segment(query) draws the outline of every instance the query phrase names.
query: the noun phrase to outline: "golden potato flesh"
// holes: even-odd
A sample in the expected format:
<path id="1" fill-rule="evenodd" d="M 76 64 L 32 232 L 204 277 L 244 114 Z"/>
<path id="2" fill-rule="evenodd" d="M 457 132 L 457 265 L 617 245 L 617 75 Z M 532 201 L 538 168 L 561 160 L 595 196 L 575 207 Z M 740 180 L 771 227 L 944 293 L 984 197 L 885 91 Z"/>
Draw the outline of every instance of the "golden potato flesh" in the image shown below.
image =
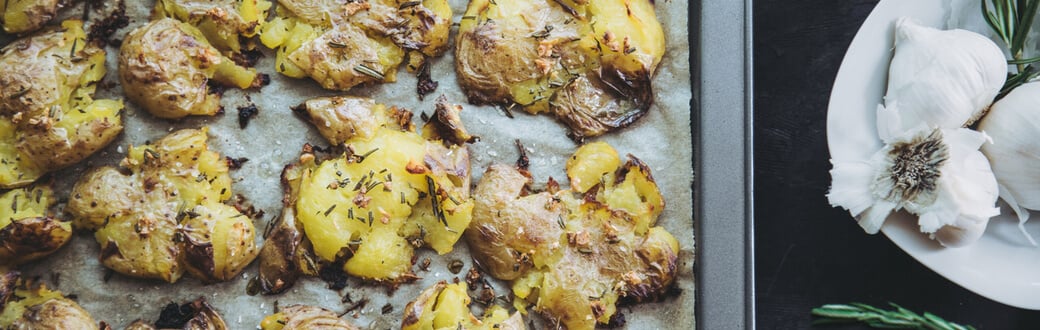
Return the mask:
<path id="1" fill-rule="evenodd" d="M 570 128 L 572 136 L 578 139 L 599 135 L 628 125 L 645 114 L 653 101 L 651 80 L 662 57 L 665 47 L 663 32 L 650 0 L 565 1 L 543 0 L 497 1 L 489 0 L 472 0 L 461 20 L 455 51 L 458 79 L 472 103 L 518 104 L 531 113 L 549 112 Z"/>
<path id="2" fill-rule="evenodd" d="M 223 55 L 207 41 L 202 32 L 195 27 L 171 18 L 162 18 L 131 31 L 121 44 L 118 63 L 120 80 L 127 98 L 156 116 L 164 118 L 179 118 L 191 115 L 214 115 L 221 109 L 219 95 L 210 92 L 207 85 L 210 78 L 223 84 L 240 88 L 257 87 L 262 79 L 252 68 L 241 67 Z"/>
<path id="3" fill-rule="evenodd" d="M 250 43 L 243 44 L 243 39 L 248 39 L 258 34 L 262 25 L 265 21 L 272 4 L 266 0 L 158 0 L 156 4 L 154 14 L 159 17 L 170 17 L 190 24 L 197 27 L 211 44 L 220 50 L 238 53 L 244 50 L 253 49 Z"/>
<path id="4" fill-rule="evenodd" d="M 105 75 L 105 50 L 88 41 L 79 20 L 64 21 L 60 30 L 50 30 L 17 40 L 0 50 L 0 189 L 25 186 L 46 173 L 77 163 L 108 144 L 122 131 L 121 111 L 123 107 L 122 101 L 92 98 L 98 81 Z"/>
<path id="5" fill-rule="evenodd" d="M 48 208 L 55 203 L 51 188 L 46 186 L 31 186 L 23 188 L 15 189 L 0 194 L 0 229 L 0 266 L 15 265 L 40 258 L 52 253 L 66 244 L 71 237 L 72 232 L 70 223 L 61 221 L 49 215 Z"/>
<path id="6" fill-rule="evenodd" d="M 677 271 L 678 243 L 674 237 L 655 223 L 664 206 L 664 202 L 648 168 L 633 156 L 623 166 L 612 147 L 603 143 L 593 143 L 581 147 L 567 165 L 567 173 L 572 183 L 572 190 L 560 190 L 551 183 L 549 191 L 525 194 L 530 179 L 514 167 L 499 165 L 489 167 L 474 192 L 475 208 L 466 239 L 478 262 L 495 277 L 511 281 L 518 309 L 532 304 L 534 309 L 572 329 L 592 329 L 598 324 L 607 324 L 615 314 L 618 299 L 640 302 L 660 295 L 672 284 Z"/>
<path id="7" fill-rule="evenodd" d="M 228 162 L 216 152 L 208 149 L 206 129 L 199 130 L 187 129 L 175 132 L 152 144 L 132 147 L 118 169 L 113 167 L 102 167 L 87 173 L 76 183 L 65 211 L 73 216 L 75 227 L 96 230 L 95 237 L 101 245 L 101 260 L 104 265 L 122 274 L 137 277 L 152 278 L 175 282 L 185 271 L 206 282 L 226 281 L 232 278 L 254 259 L 258 252 L 254 240 L 255 230 L 252 220 L 234 207 L 223 203 L 232 196 Z"/>
<path id="8" fill-rule="evenodd" d="M 320 263 L 338 265 L 349 274 L 371 280 L 397 282 L 412 279 L 411 265 L 414 248 L 426 245 L 442 254 L 450 252 L 470 220 L 473 203 L 469 196 L 469 159 L 466 147 L 444 142 L 439 136 L 421 136 L 411 131 L 411 113 L 365 100 L 339 97 L 309 101 L 295 109 L 307 113 L 316 125 L 328 128 L 322 131 L 330 141 L 346 150 L 341 156 L 322 161 L 316 160 L 315 154 L 305 152 L 299 164 L 292 165 L 283 173 L 283 182 L 288 186 L 287 207 L 296 212 L 287 219 L 297 224 Z M 261 260 L 261 282 L 276 284 L 276 279 L 263 280 L 267 263 Z M 278 253 L 290 260 L 298 254 L 289 250 Z M 350 122 L 354 117 L 367 119 L 360 122 Z M 300 246 L 295 243 L 270 246 Z"/>
<path id="9" fill-rule="evenodd" d="M 340 317 L 336 313 L 319 307 L 299 305 L 295 305 L 280 309 L 277 313 L 268 316 L 263 319 L 260 325 L 260 329 L 265 330 L 298 330 L 317 329 L 340 330 L 357 330 L 358 328 Z"/>
<path id="10" fill-rule="evenodd" d="M 6 33 L 17 34 L 34 31 L 42 27 L 55 17 L 58 11 L 63 5 L 63 1 L 57 0 L 8 0 L 0 3 L 0 23 Z"/>
<path id="11" fill-rule="evenodd" d="M 479 319 L 470 312 L 469 307 L 472 298 L 468 297 L 466 282 L 448 284 L 442 281 L 424 291 L 413 301 L 406 305 L 402 323 L 402 330 L 452 329 L 486 329 L 517 330 L 526 328 L 520 313 L 509 314 L 507 310 L 499 306 L 494 305 L 487 309 L 483 319 Z"/>
<path id="12" fill-rule="evenodd" d="M 414 60 L 409 70 L 415 70 L 426 57 L 440 56 L 446 49 L 452 14 L 446 0 L 405 1 L 401 0 L 375 0 L 360 2 L 341 0 L 281 0 L 274 20 L 264 25 L 261 34 L 261 42 L 276 51 L 276 71 L 295 78 L 310 77 L 326 89 L 347 90 L 359 84 L 396 81 L 396 71 L 407 55 Z"/>
<path id="13" fill-rule="evenodd" d="M 0 328 L 7 329 L 100 329 L 98 324 L 92 316 L 75 302 L 63 296 L 61 292 L 49 290 L 43 285 L 36 285 L 20 280 L 18 272 L 8 272 L 0 275 Z"/>

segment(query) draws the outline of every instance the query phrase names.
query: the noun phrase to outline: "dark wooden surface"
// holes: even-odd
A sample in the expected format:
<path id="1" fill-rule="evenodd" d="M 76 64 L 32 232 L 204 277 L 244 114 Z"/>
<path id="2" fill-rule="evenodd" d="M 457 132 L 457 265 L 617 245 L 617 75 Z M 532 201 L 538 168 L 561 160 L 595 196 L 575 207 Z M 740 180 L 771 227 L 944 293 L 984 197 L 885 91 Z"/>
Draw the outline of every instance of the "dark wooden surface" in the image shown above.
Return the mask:
<path id="1" fill-rule="evenodd" d="M 806 329 L 811 327 L 810 309 L 826 303 L 864 302 L 879 306 L 893 302 L 915 311 L 929 311 L 954 322 L 973 325 L 979 329 L 1040 329 L 1040 312 L 1017 309 L 989 300 L 964 289 L 935 273 L 911 258 L 882 235 L 867 236 L 844 210 L 831 208 L 824 197 L 830 182 L 825 123 L 829 94 L 842 57 L 859 27 L 876 4 L 878 0 L 813 0 L 803 1 L 755 0 L 753 9 L 754 83 L 754 198 L 756 323 L 759 329 Z M 856 329 L 860 327 L 838 327 L 842 329 Z"/>

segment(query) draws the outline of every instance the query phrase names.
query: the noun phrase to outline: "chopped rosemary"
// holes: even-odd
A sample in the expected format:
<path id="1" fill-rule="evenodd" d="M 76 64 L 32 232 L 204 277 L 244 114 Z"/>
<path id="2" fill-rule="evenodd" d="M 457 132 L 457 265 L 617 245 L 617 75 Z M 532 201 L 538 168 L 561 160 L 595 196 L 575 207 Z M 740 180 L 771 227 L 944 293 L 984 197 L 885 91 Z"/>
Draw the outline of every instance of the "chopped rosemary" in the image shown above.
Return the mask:
<path id="1" fill-rule="evenodd" d="M 381 73 L 372 68 L 367 66 L 364 64 L 358 64 L 353 68 L 356 72 L 367 75 L 375 79 L 380 80 L 385 80 L 385 76 Z"/>
<path id="2" fill-rule="evenodd" d="M 409 1 L 402 3 L 399 7 L 399 9 L 405 9 L 419 5 L 422 2 L 418 1 Z"/>
<path id="3" fill-rule="evenodd" d="M 865 304 L 859 303 L 850 304 L 828 304 L 812 309 L 811 314 L 818 317 L 813 323 L 814 325 L 861 322 L 871 327 L 878 328 L 905 328 L 928 329 L 961 330 L 976 329 L 971 326 L 966 326 L 947 321 L 936 315 L 926 312 L 922 316 L 893 303 L 889 303 L 896 310 L 888 311 Z"/>
<path id="4" fill-rule="evenodd" d="M 328 43 L 329 47 L 334 48 L 346 48 L 346 44 L 341 43 L 333 41 L 329 41 Z"/>
<path id="5" fill-rule="evenodd" d="M 337 206 L 337 204 L 333 204 L 324 212 L 324 216 L 327 217 Z"/>

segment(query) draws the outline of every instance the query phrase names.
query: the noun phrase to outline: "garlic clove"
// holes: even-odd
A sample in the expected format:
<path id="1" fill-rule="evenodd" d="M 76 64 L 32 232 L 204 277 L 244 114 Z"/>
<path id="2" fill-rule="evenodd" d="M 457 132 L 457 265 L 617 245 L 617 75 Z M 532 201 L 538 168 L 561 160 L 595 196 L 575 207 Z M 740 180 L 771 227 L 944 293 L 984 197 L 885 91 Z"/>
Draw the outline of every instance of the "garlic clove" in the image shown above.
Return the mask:
<path id="1" fill-rule="evenodd" d="M 920 25 L 905 16 L 896 22 L 895 50 L 889 68 L 888 85 L 884 102 L 884 108 L 896 108 L 899 118 L 897 126 L 891 127 L 892 132 L 908 131 L 921 123 L 929 127 L 954 128 L 970 125 L 984 114 L 1004 83 L 1007 73 L 1006 61 L 1002 50 L 991 40 L 975 32 L 957 29 L 946 31 Z"/>
<path id="2" fill-rule="evenodd" d="M 980 238 L 985 231 L 988 221 L 975 221 L 970 219 L 960 218 L 955 222 L 959 225 L 950 225 L 944 226 L 938 230 L 933 235 L 933 239 L 937 240 L 942 245 L 946 247 L 963 247 L 975 242 Z"/>

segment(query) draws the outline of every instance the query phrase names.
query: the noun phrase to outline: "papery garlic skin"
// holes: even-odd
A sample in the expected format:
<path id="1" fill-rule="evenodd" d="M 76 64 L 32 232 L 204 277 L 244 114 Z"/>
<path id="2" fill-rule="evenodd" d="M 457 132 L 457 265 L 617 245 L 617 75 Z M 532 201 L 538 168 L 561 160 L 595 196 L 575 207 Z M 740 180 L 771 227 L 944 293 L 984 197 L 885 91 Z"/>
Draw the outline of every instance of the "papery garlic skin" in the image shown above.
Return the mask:
<path id="1" fill-rule="evenodd" d="M 889 68 L 888 85 L 884 102 L 885 115 L 895 116 L 891 129 L 896 132 L 902 132 L 922 124 L 928 127 L 951 128 L 963 127 L 973 123 L 984 114 L 1005 82 L 1008 70 L 1005 57 L 1000 47 L 991 40 L 977 33 L 965 30 L 941 30 L 919 25 L 910 18 L 904 17 L 896 21 L 895 49 Z"/>
<path id="2" fill-rule="evenodd" d="M 918 216 L 918 223 L 923 233 L 935 234 L 940 243 L 949 246 L 962 246 L 978 240 L 984 230 L 989 219 L 999 214 L 999 209 L 995 206 L 998 195 L 998 186 L 988 161 L 979 150 L 980 145 L 990 140 L 985 134 L 964 128 L 947 129 L 912 129 L 899 136 L 890 137 L 883 148 L 874 154 L 868 162 L 836 162 L 832 171 L 832 187 L 827 196 L 832 206 L 840 206 L 849 210 L 865 231 L 872 234 L 878 232 L 891 211 L 905 210 Z"/>
<path id="3" fill-rule="evenodd" d="M 993 105 L 991 111 L 980 122 L 978 128 L 991 136 L 994 143 L 982 146 L 982 152 L 986 155 L 1001 188 L 1001 197 L 1018 213 L 1020 224 L 1028 219 L 1028 212 L 1022 209 L 1040 210 L 1040 82 L 1031 82 L 1019 86 Z"/>

